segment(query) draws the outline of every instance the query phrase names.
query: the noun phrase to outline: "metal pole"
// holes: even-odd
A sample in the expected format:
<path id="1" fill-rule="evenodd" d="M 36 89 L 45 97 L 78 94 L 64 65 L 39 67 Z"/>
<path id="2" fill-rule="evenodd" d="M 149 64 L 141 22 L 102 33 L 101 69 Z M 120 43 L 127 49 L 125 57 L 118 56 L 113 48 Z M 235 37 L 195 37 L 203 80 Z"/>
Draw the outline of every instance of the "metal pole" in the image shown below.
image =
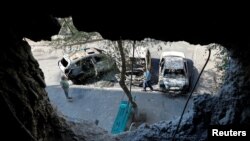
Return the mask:
<path id="1" fill-rule="evenodd" d="M 131 74 L 130 85 L 130 92 L 132 95 L 131 91 L 132 83 L 133 69 L 134 55 L 134 54 L 135 40 L 134 42 L 133 40 L 133 47 L 132 45 L 133 50 L 133 54 L 131 62 L 132 76 Z"/>

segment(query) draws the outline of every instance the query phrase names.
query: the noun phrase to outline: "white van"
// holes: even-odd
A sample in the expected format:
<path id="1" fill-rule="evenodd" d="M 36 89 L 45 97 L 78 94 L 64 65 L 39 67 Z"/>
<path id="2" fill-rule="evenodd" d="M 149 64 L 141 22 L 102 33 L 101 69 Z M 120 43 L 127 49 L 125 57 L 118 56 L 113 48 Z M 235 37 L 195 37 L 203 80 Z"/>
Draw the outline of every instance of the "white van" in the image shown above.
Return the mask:
<path id="1" fill-rule="evenodd" d="M 106 55 L 102 53 L 102 50 L 95 48 L 86 48 L 86 49 L 78 51 L 68 54 L 64 55 L 62 59 L 58 61 L 58 65 L 62 72 L 75 84 L 79 84 L 83 83 L 86 79 L 94 77 L 102 73 L 106 72 L 110 70 L 114 67 L 115 63 L 111 58 Z"/>

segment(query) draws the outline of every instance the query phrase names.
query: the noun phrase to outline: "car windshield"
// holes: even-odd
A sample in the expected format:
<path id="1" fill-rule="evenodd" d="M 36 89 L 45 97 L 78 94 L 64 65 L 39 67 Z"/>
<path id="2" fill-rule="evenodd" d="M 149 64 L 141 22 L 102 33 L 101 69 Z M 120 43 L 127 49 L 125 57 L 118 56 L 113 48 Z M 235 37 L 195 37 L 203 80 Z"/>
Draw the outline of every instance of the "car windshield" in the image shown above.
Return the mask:
<path id="1" fill-rule="evenodd" d="M 165 69 L 164 73 L 164 77 L 167 78 L 181 78 L 185 77 L 185 74 L 183 69 Z"/>

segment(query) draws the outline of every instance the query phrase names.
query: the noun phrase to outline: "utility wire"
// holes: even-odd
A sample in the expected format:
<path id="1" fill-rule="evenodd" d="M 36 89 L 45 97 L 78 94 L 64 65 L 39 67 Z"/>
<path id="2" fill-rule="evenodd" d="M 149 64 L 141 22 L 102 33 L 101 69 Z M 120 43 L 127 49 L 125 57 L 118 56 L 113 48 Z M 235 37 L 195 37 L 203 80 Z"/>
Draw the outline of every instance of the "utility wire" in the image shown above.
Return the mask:
<path id="1" fill-rule="evenodd" d="M 198 82 L 202 73 L 203 73 L 203 71 L 207 64 L 210 58 L 211 52 L 211 48 L 208 49 L 209 53 L 208 57 L 198 77 L 193 88 L 192 89 L 190 94 L 187 100 L 181 115 L 179 122 L 175 131 L 172 138 L 172 141 L 175 141 L 175 137 L 177 133 L 182 119 L 188 103 L 191 97 Z"/>

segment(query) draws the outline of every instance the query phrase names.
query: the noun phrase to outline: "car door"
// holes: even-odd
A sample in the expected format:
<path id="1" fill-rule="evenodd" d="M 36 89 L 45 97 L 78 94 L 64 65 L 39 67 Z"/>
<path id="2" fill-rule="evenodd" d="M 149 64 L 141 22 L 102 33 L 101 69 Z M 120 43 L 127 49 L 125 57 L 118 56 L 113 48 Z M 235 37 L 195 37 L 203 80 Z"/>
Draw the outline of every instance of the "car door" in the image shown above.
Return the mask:
<path id="1" fill-rule="evenodd" d="M 86 73 L 86 77 L 91 77 L 95 75 L 95 69 L 92 58 L 90 55 L 89 57 L 88 57 L 85 59 L 83 61 L 84 64 L 82 66 L 82 70 Z"/>
<path id="2" fill-rule="evenodd" d="M 112 64 L 109 60 L 107 56 L 100 54 L 102 55 L 99 55 L 93 56 L 93 60 L 95 67 L 96 71 L 99 73 L 104 72 L 110 69 L 111 68 L 111 64 Z"/>
<path id="3" fill-rule="evenodd" d="M 80 60 L 75 63 L 70 65 L 68 69 L 65 70 L 66 75 L 68 75 L 68 77 L 73 79 L 77 77 L 78 75 L 82 73 L 81 62 Z"/>

